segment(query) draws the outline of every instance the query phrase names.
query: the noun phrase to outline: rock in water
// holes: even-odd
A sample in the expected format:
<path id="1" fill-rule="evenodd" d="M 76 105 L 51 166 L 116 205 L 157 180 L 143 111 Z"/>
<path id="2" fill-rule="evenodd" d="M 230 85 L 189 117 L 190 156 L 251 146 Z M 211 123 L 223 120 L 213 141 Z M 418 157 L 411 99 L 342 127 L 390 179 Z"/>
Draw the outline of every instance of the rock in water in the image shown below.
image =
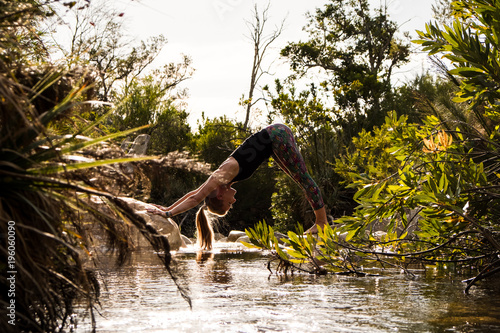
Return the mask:
<path id="1" fill-rule="evenodd" d="M 246 236 L 246 233 L 243 231 L 231 230 L 227 238 L 227 242 L 235 242 L 241 237 Z"/>

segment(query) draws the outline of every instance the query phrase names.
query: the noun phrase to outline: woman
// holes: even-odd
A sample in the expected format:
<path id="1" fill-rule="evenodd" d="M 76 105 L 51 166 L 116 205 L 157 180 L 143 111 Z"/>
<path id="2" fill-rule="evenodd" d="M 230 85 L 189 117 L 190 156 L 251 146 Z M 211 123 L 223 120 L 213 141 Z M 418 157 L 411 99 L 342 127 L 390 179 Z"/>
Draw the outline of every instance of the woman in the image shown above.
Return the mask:
<path id="1" fill-rule="evenodd" d="M 315 225 L 306 232 L 317 233 L 318 226 L 324 227 L 327 222 L 326 212 L 320 191 L 318 187 L 307 171 L 304 161 L 297 146 L 291 130 L 283 124 L 273 124 L 247 138 L 219 167 L 199 188 L 188 193 L 169 207 L 155 206 L 159 209 L 150 210 L 151 213 L 161 215 L 168 218 L 194 208 L 204 200 L 203 206 L 199 210 L 196 217 L 196 224 L 198 235 L 198 243 L 204 249 L 212 249 L 213 231 L 204 211 L 208 210 L 215 215 L 224 216 L 236 201 L 235 197 L 236 191 L 230 186 L 234 183 L 249 178 L 259 166 L 271 156 L 285 173 L 289 175 L 303 190 L 315 213 Z"/>

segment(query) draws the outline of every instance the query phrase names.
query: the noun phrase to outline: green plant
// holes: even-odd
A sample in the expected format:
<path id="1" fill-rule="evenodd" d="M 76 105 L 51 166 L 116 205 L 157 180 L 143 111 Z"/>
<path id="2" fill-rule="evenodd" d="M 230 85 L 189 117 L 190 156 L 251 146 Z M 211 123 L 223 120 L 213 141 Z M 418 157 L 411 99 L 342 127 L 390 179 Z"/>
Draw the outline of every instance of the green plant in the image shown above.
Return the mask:
<path id="1" fill-rule="evenodd" d="M 500 44 L 499 36 L 500 30 L 500 12 L 498 0 L 452 1 L 453 15 L 454 21 L 450 26 L 446 25 L 441 27 L 436 24 L 428 23 L 424 31 L 418 31 L 420 39 L 415 41 L 423 47 L 430 55 L 439 54 L 451 62 L 453 68 L 448 72 L 460 79 L 460 89 L 456 95 L 455 102 L 470 102 L 470 108 L 474 113 L 485 131 L 492 133 L 493 127 L 487 118 L 496 122 L 500 120 L 497 102 L 500 96 L 498 87 L 500 71 L 500 57 L 498 51 Z"/>
<path id="2" fill-rule="evenodd" d="M 0 37 L 0 58 L 0 235 L 0 264 L 1 315 L 0 328 L 1 332 L 51 332 L 64 331 L 76 300 L 82 301 L 89 311 L 95 328 L 94 306 L 99 295 L 99 286 L 92 261 L 95 257 L 94 239 L 103 239 L 110 252 L 116 254 L 118 264 L 123 264 L 132 248 L 131 231 L 135 228 L 150 242 L 170 274 L 170 256 L 168 240 L 149 225 L 124 202 L 112 194 L 101 190 L 95 186 L 88 170 L 123 162 L 134 162 L 139 158 L 109 159 L 92 159 L 94 149 L 104 145 L 110 145 L 114 139 L 144 128 L 138 128 L 102 136 L 102 130 L 98 126 L 107 116 L 96 117 L 95 106 L 104 104 L 93 100 L 95 92 L 95 77 L 81 61 L 74 65 L 74 59 L 65 59 L 66 66 L 52 64 L 49 56 L 51 50 L 39 25 L 55 14 L 53 1 L 20 0 L 16 1 L 0 1 L 1 14 Z M 73 8 L 76 2 L 65 2 L 63 6 Z M 93 203 L 97 197 L 102 202 L 98 205 Z M 114 108 L 104 103 L 112 112 Z M 189 299 L 181 288 L 182 295 Z"/>
<path id="3" fill-rule="evenodd" d="M 305 262 L 315 264 L 337 274 L 362 274 L 360 268 L 364 265 L 395 266 L 406 270 L 416 264 L 436 264 L 452 266 L 463 273 L 467 269 L 477 268 L 479 273 L 475 278 L 471 279 L 467 289 L 475 282 L 500 270 L 497 256 L 500 250 L 498 216 L 498 177 L 496 173 L 498 166 L 495 142 L 478 134 L 472 142 L 481 143 L 471 150 L 462 132 L 458 129 L 450 133 L 443 130 L 435 117 L 428 117 L 423 125 L 408 125 L 402 118 L 386 117 L 386 127 L 392 129 L 388 135 L 390 145 L 384 149 L 393 155 L 394 160 L 400 162 L 400 167 L 390 177 L 380 178 L 378 172 L 351 173 L 352 182 L 349 186 L 357 189 L 355 196 L 358 206 L 354 214 L 337 219 L 335 229 L 327 227 L 319 232 L 317 239 L 289 233 L 289 249 L 281 252 L 275 250 L 276 256 L 293 264 Z"/>
<path id="4" fill-rule="evenodd" d="M 398 25 L 390 20 L 384 7 L 373 10 L 370 9 L 370 2 L 365 0 L 330 0 L 321 8 L 317 8 L 314 13 L 309 15 L 309 22 L 304 29 L 309 35 L 309 40 L 289 43 L 280 53 L 290 60 L 290 65 L 299 78 L 306 73 L 314 73 L 311 77 L 310 91 L 313 99 L 319 99 L 313 103 L 319 106 L 333 104 L 328 113 L 328 119 L 344 130 L 346 136 L 353 136 L 363 128 L 369 130 L 375 125 L 380 125 L 386 113 L 390 108 L 392 93 L 391 78 L 394 70 L 409 60 L 409 44 L 397 37 Z M 326 94 L 324 99 L 319 98 L 322 90 Z M 321 76 L 321 82 L 311 78 Z M 334 103 L 326 102 L 333 98 Z M 297 81 L 295 76 L 293 82 Z"/>
<path id="5" fill-rule="evenodd" d="M 307 271 L 307 268 L 300 267 L 301 264 L 306 264 L 310 262 L 314 263 L 315 239 L 310 235 L 305 237 L 299 236 L 295 233 L 291 231 L 288 232 L 288 239 L 280 238 L 289 247 L 284 250 L 275 235 L 274 230 L 271 226 L 268 226 L 265 222 L 261 221 L 252 228 L 244 229 L 251 243 L 241 242 L 246 246 L 250 248 L 255 248 L 269 251 L 274 254 L 275 259 L 279 260 L 278 270 L 282 271 L 286 274 L 289 269 L 295 269 L 301 271 Z M 303 228 L 299 223 L 298 228 L 298 235 L 303 234 Z M 318 270 L 322 270 L 319 265 L 315 265 Z M 269 264 L 267 268 L 271 271 Z"/>
<path id="6" fill-rule="evenodd" d="M 244 245 L 250 248 L 257 248 L 261 249 L 270 250 L 274 249 L 275 245 L 277 242 L 272 226 L 268 226 L 265 222 L 261 221 L 256 224 L 253 228 L 249 228 L 245 229 L 245 234 L 249 237 L 250 243 L 243 242 Z"/>
<path id="7" fill-rule="evenodd" d="M 0 79 L 0 93 L 3 97 L 0 112 L 0 232 L 5 235 L 14 233 L 12 243 L 5 238 L 0 244 L 1 267 L 3 272 L 16 270 L 15 309 L 15 326 L 2 321 L 2 331 L 22 330 L 37 331 L 56 331 L 63 327 L 72 312 L 72 305 L 76 299 L 85 299 L 91 313 L 99 291 L 95 275 L 85 264 L 91 257 L 91 231 L 87 230 L 86 223 L 98 223 L 107 234 L 110 248 L 118 250 L 118 262 L 123 263 L 131 247 L 130 228 L 135 227 L 149 239 L 156 250 L 163 251 L 162 259 L 168 270 L 170 261 L 168 241 L 151 228 L 125 204 L 111 194 L 89 186 L 90 182 L 81 172 L 76 176 L 75 172 L 108 164 L 135 161 L 140 158 L 131 158 L 89 161 L 84 157 L 85 150 L 101 143 L 132 132 L 137 129 L 96 138 L 84 137 L 96 127 L 94 122 L 74 133 L 64 136 L 54 131 L 54 125 L 65 121 L 68 117 L 90 102 L 83 97 L 88 87 L 80 81 L 72 81 L 69 74 L 51 67 L 46 67 L 42 79 L 31 86 L 22 82 L 30 83 L 29 74 L 2 75 Z M 105 205 L 99 209 L 89 203 L 89 196 L 98 196 L 104 199 Z M 3 292 L 1 316 L 7 317 L 6 310 L 12 299 Z M 48 96 L 56 96 L 61 101 L 55 105 L 42 103 Z M 7 274 L 2 274 L 2 290 L 8 290 Z M 15 261 L 7 260 L 12 253 Z"/>
<path id="8" fill-rule="evenodd" d="M 441 54 L 454 66 L 446 75 L 459 85 L 454 105 L 444 101 L 449 112 L 442 114 L 429 102 L 430 115 L 415 123 L 409 123 L 406 117 L 397 117 L 395 113 L 385 117 L 385 124 L 371 132 L 363 131 L 353 140 L 355 149 L 336 164 L 336 170 L 350 181 L 349 187 L 356 190 L 354 197 L 358 205 L 354 213 L 335 220 L 337 228 L 327 227 L 319 232 L 317 241 L 305 237 L 294 239 L 290 251 L 276 252 L 276 256 L 291 262 L 289 256 L 310 262 L 319 261 L 323 266 L 357 274 L 363 264 L 390 265 L 406 269 L 416 264 L 449 266 L 460 272 L 475 272 L 476 276 L 468 280 L 466 291 L 476 282 L 500 272 L 500 245 L 499 172 L 500 167 L 498 111 L 499 85 L 499 58 L 500 6 L 497 0 L 463 0 L 452 2 L 454 21 L 452 26 L 439 27 L 435 24 L 428 24 L 425 32 L 419 32 L 421 40 L 417 41 L 431 54 Z M 313 247 L 321 254 L 311 256 Z M 470 112 L 476 120 L 471 122 Z"/>
<path id="9" fill-rule="evenodd" d="M 273 229 L 263 222 L 259 222 L 254 228 L 250 228 L 246 230 L 247 235 L 252 243 L 242 243 L 248 247 L 255 248 L 269 251 L 273 257 L 269 263 L 275 260 L 279 261 L 276 270 L 276 271 L 283 274 L 292 273 L 295 271 L 321 275 L 328 274 L 336 274 L 340 275 L 353 274 L 360 276 L 370 275 L 362 271 L 358 266 L 380 260 L 380 258 L 369 257 L 369 252 L 351 245 L 342 240 L 342 236 L 338 229 L 332 229 L 328 224 L 324 229 L 320 229 L 318 235 L 304 234 L 304 230 L 300 224 L 297 225 L 296 232 L 292 231 L 288 231 L 287 238 L 281 238 L 280 241 L 273 235 Z M 269 264 L 268 269 L 272 272 Z"/>

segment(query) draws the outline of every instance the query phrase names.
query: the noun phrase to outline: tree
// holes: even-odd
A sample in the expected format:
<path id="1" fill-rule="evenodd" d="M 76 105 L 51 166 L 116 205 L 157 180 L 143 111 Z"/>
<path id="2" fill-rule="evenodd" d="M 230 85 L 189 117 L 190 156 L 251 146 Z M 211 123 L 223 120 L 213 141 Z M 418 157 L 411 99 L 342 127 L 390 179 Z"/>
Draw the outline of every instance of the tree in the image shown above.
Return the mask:
<path id="1" fill-rule="evenodd" d="M 281 55 L 287 58 L 294 73 L 283 81 L 276 80 L 274 93 L 267 87 L 271 107 L 270 118 L 278 115 L 294 128 L 309 170 L 325 195 L 325 200 L 333 215 L 339 216 L 352 210 L 352 192 L 339 185 L 341 177 L 334 172 L 330 166 L 340 154 L 351 147 L 352 138 L 363 129 L 368 131 L 382 122 L 385 114 L 398 105 L 393 101 L 396 93 L 391 84 L 393 70 L 407 61 L 409 54 L 409 46 L 396 37 L 397 25 L 389 19 L 383 8 L 371 12 L 366 0 L 332 0 L 323 7 L 316 9 L 314 15 L 310 14 L 308 25 L 303 29 L 309 33 L 309 40 L 290 43 L 281 51 Z M 288 217 L 289 221 L 297 220 L 308 221 L 307 216 Z M 284 205 L 280 212 L 287 211 Z"/>
<path id="2" fill-rule="evenodd" d="M 446 23 L 453 19 L 452 10 L 452 4 L 453 0 L 436 0 L 434 5 L 432 5 L 432 10 L 436 19 L 437 20 L 442 23 Z"/>
<path id="3" fill-rule="evenodd" d="M 100 85 L 101 99 L 104 101 L 109 101 L 110 93 L 117 82 L 122 82 L 125 87 L 129 84 L 145 70 L 147 66 L 151 64 L 166 43 L 166 39 L 162 36 L 154 37 L 150 38 L 147 42 L 141 41 L 140 46 L 129 49 L 124 44 L 120 44 L 119 38 L 121 34 L 118 32 L 117 27 L 112 27 L 115 31 L 110 40 L 102 40 L 89 51 L 90 63 L 97 68 L 100 79 Z M 120 51 L 125 54 L 120 54 Z"/>
<path id="4" fill-rule="evenodd" d="M 353 170 L 348 174 L 352 181 L 350 185 L 358 190 L 354 197 L 359 204 L 354 213 L 336 220 L 336 227 L 327 227 L 319 233 L 319 238 L 298 236 L 304 231 L 289 232 L 289 249 L 281 251 L 276 239 L 272 239 L 267 226 L 258 226 L 249 232 L 252 244 L 257 247 L 270 249 L 283 263 L 279 266 L 285 269 L 293 267 L 319 274 L 334 273 L 364 275 L 360 268 L 365 265 L 395 266 L 407 271 L 411 265 L 422 264 L 447 265 L 464 272 L 477 267 L 478 276 L 468 280 L 467 291 L 474 282 L 499 272 L 500 229 L 497 222 L 499 202 L 495 184 L 490 183 L 491 176 L 485 163 L 478 163 L 466 153 L 468 149 L 460 132 L 448 133 L 441 128 L 436 117 L 428 117 L 424 125 L 408 124 L 405 116 L 398 118 L 394 115 L 386 118 L 385 130 L 375 131 L 376 139 L 366 139 L 360 135 L 359 143 L 367 154 L 360 153 L 347 157 L 355 162 L 357 158 L 368 162 L 365 170 Z M 390 177 L 383 177 L 384 172 L 397 169 Z M 376 155 L 382 150 L 383 159 Z M 477 136 L 475 140 L 486 140 Z M 455 141 L 452 135 L 460 139 Z"/>
<path id="5" fill-rule="evenodd" d="M 253 43 L 254 49 L 254 55 L 252 67 L 248 97 L 244 99 L 243 104 L 246 105 L 246 113 L 245 120 L 243 124 L 243 130 L 248 129 L 248 125 L 252 108 L 260 99 L 254 99 L 254 92 L 261 77 L 269 72 L 267 70 L 263 69 L 262 64 L 265 54 L 270 46 L 281 34 L 283 26 L 283 21 L 280 27 L 276 28 L 270 35 L 264 35 L 264 31 L 268 18 L 268 12 L 270 4 L 263 10 L 261 17 L 255 4 L 253 15 L 254 14 L 254 23 L 248 23 L 251 33 L 250 38 Z"/>
<path id="6" fill-rule="evenodd" d="M 22 64 L 31 61 L 43 61 L 47 58 L 49 53 L 43 40 L 44 34 L 39 30 L 42 19 L 52 15 L 51 1 L 13 1 L 0 1 L 0 6 L 1 12 L 0 16 L 1 28 L 0 41 L 2 48 L 2 52 L 0 52 L 0 58 L 2 62 L 2 66 L 13 66 Z M 19 40 L 18 36 L 24 36 Z"/>
<path id="7" fill-rule="evenodd" d="M 161 154 L 165 155 L 169 152 L 178 150 L 179 151 L 186 150 L 192 141 L 192 136 L 191 129 L 187 121 L 188 115 L 186 111 L 177 109 L 179 108 L 173 103 L 167 103 L 157 118 L 153 127 L 148 132 L 151 136 L 150 146 L 149 150 L 151 154 Z"/>
<path id="8" fill-rule="evenodd" d="M 290 60 L 291 68 L 302 77 L 315 68 L 325 79 L 314 87 L 314 96 L 318 96 L 317 89 L 321 88 L 334 99 L 331 111 L 331 121 L 340 125 L 343 129 L 354 128 L 354 134 L 362 128 L 369 130 L 373 125 L 380 125 L 385 113 L 392 108 L 384 105 L 390 103 L 391 91 L 391 79 L 394 69 L 408 61 L 409 46 L 396 38 L 398 27 L 394 22 L 390 21 L 385 10 L 381 8 L 372 13 L 366 0 L 332 0 L 322 9 L 318 8 L 314 15 L 309 15 L 309 22 L 305 29 L 310 35 L 309 41 L 290 43 L 280 53 Z"/>
<path id="9" fill-rule="evenodd" d="M 124 33 L 125 15 L 110 6 L 104 1 L 95 1 L 81 0 L 77 2 L 70 2 L 71 6 L 78 6 L 80 10 L 67 12 L 61 9 L 57 11 L 60 20 L 65 22 L 71 33 L 70 43 L 66 44 L 59 44 L 58 46 L 70 64 L 75 61 L 79 64 L 87 62 L 96 68 L 99 99 L 105 102 L 112 101 L 111 95 L 114 89 L 126 87 L 133 82 L 135 78 L 139 77 L 158 55 L 168 41 L 162 35 L 151 37 L 145 41 L 137 43 Z M 117 83 L 122 86 L 117 88 Z"/>
<path id="10" fill-rule="evenodd" d="M 447 69 L 443 68 L 443 64 L 440 60 L 436 65 L 437 71 L 437 76 L 433 73 L 429 72 L 417 76 L 395 90 L 394 97 L 395 110 L 405 110 L 404 115 L 408 116 L 409 123 L 422 123 L 422 119 L 429 115 L 437 117 L 450 131 L 455 125 L 465 131 L 470 125 L 475 126 L 477 122 L 475 118 L 467 108 L 467 103 L 456 103 L 453 98 L 459 88 L 459 84 L 456 78 L 447 73 Z M 434 62 L 436 57 L 431 57 L 430 60 Z M 452 122 L 456 123 L 453 126 L 449 127 Z"/>
<path id="11" fill-rule="evenodd" d="M 187 94 L 186 90 L 178 88 L 181 83 L 190 78 L 192 71 L 190 66 L 191 60 L 186 56 L 183 63 L 169 63 L 162 68 L 153 70 L 148 76 L 136 78 L 127 86 L 123 90 L 112 95 L 118 105 L 113 115 L 113 126 L 120 131 L 146 125 L 152 126 L 142 131 L 151 135 L 151 149 L 157 153 L 165 154 L 174 150 L 182 150 L 187 146 L 190 139 L 190 127 L 187 121 L 188 113 L 182 109 L 183 105 L 182 101 Z"/>
<path id="12" fill-rule="evenodd" d="M 440 53 L 451 62 L 453 69 L 448 72 L 460 79 L 460 89 L 456 95 L 455 102 L 467 102 L 471 104 L 470 108 L 474 113 L 483 130 L 490 134 L 493 130 L 495 124 L 500 121 L 500 113 L 496 102 L 500 96 L 498 79 L 500 72 L 499 68 L 500 60 L 498 49 L 500 42 L 497 35 L 500 31 L 497 21 L 500 16 L 496 1 L 456 1 L 452 2 L 455 20 L 452 26 L 445 26 L 441 29 L 433 24 L 427 24 L 425 31 L 418 32 L 421 39 L 418 41 L 430 55 Z M 485 117 L 489 117 L 490 123 Z"/>
<path id="13" fill-rule="evenodd" d="M 202 113 L 202 118 L 198 125 L 198 130 L 194 138 L 191 150 L 196 154 L 201 157 L 201 159 L 215 167 L 221 164 L 237 146 L 240 143 L 244 141 L 240 138 L 246 137 L 246 134 L 240 130 L 241 127 L 237 124 L 235 124 L 225 116 L 222 116 L 218 118 L 210 119 L 206 118 Z"/>

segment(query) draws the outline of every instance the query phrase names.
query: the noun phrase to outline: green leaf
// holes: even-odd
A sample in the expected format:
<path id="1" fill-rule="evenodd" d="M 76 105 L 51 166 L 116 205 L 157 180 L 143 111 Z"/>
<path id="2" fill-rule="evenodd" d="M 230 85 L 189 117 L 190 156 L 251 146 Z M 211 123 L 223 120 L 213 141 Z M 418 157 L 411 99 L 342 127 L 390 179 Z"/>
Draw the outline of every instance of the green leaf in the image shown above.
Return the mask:
<path id="1" fill-rule="evenodd" d="M 242 241 L 240 241 L 242 245 L 243 244 L 245 247 L 252 248 L 259 248 L 261 247 L 254 244 L 252 244 Z"/>
<path id="2" fill-rule="evenodd" d="M 450 74 L 455 75 L 460 75 L 466 77 L 473 77 L 479 75 L 483 75 L 485 74 L 484 71 L 478 68 L 472 67 L 459 67 L 449 71 Z"/>
<path id="3" fill-rule="evenodd" d="M 442 174 L 439 181 L 439 187 L 442 192 L 446 192 L 448 187 L 448 180 L 445 173 L 442 173 Z"/>
<path id="4" fill-rule="evenodd" d="M 286 254 L 280 247 L 278 243 L 274 243 L 274 247 L 278 255 L 284 260 L 288 260 L 288 256 Z"/>
<path id="5" fill-rule="evenodd" d="M 157 156 L 143 156 L 139 157 L 135 157 L 114 159 L 100 160 L 90 162 L 74 163 L 59 165 L 33 168 L 26 170 L 33 174 L 39 175 L 46 174 L 55 174 L 68 171 L 81 170 L 101 166 L 120 163 L 139 161 L 157 159 Z"/>
<path id="6" fill-rule="evenodd" d="M 73 137 L 68 138 L 62 141 L 52 148 L 47 150 L 41 150 L 41 152 L 31 156 L 31 159 L 35 161 L 42 161 L 49 160 L 58 156 L 66 154 L 87 148 L 94 145 L 133 133 L 149 127 L 149 125 L 145 125 L 140 127 L 103 136 L 98 138 L 76 143 L 72 142 Z M 31 147 L 31 149 L 39 148 L 41 147 Z M 55 149 L 57 148 L 62 148 L 59 150 Z"/>
<path id="7" fill-rule="evenodd" d="M 308 257 L 308 256 L 299 251 L 291 249 L 287 249 L 287 253 L 291 256 L 298 259 L 307 259 Z"/>
<path id="8" fill-rule="evenodd" d="M 346 236 L 345 241 L 348 242 L 358 233 L 359 229 L 359 228 L 352 230 L 348 232 Z"/>

